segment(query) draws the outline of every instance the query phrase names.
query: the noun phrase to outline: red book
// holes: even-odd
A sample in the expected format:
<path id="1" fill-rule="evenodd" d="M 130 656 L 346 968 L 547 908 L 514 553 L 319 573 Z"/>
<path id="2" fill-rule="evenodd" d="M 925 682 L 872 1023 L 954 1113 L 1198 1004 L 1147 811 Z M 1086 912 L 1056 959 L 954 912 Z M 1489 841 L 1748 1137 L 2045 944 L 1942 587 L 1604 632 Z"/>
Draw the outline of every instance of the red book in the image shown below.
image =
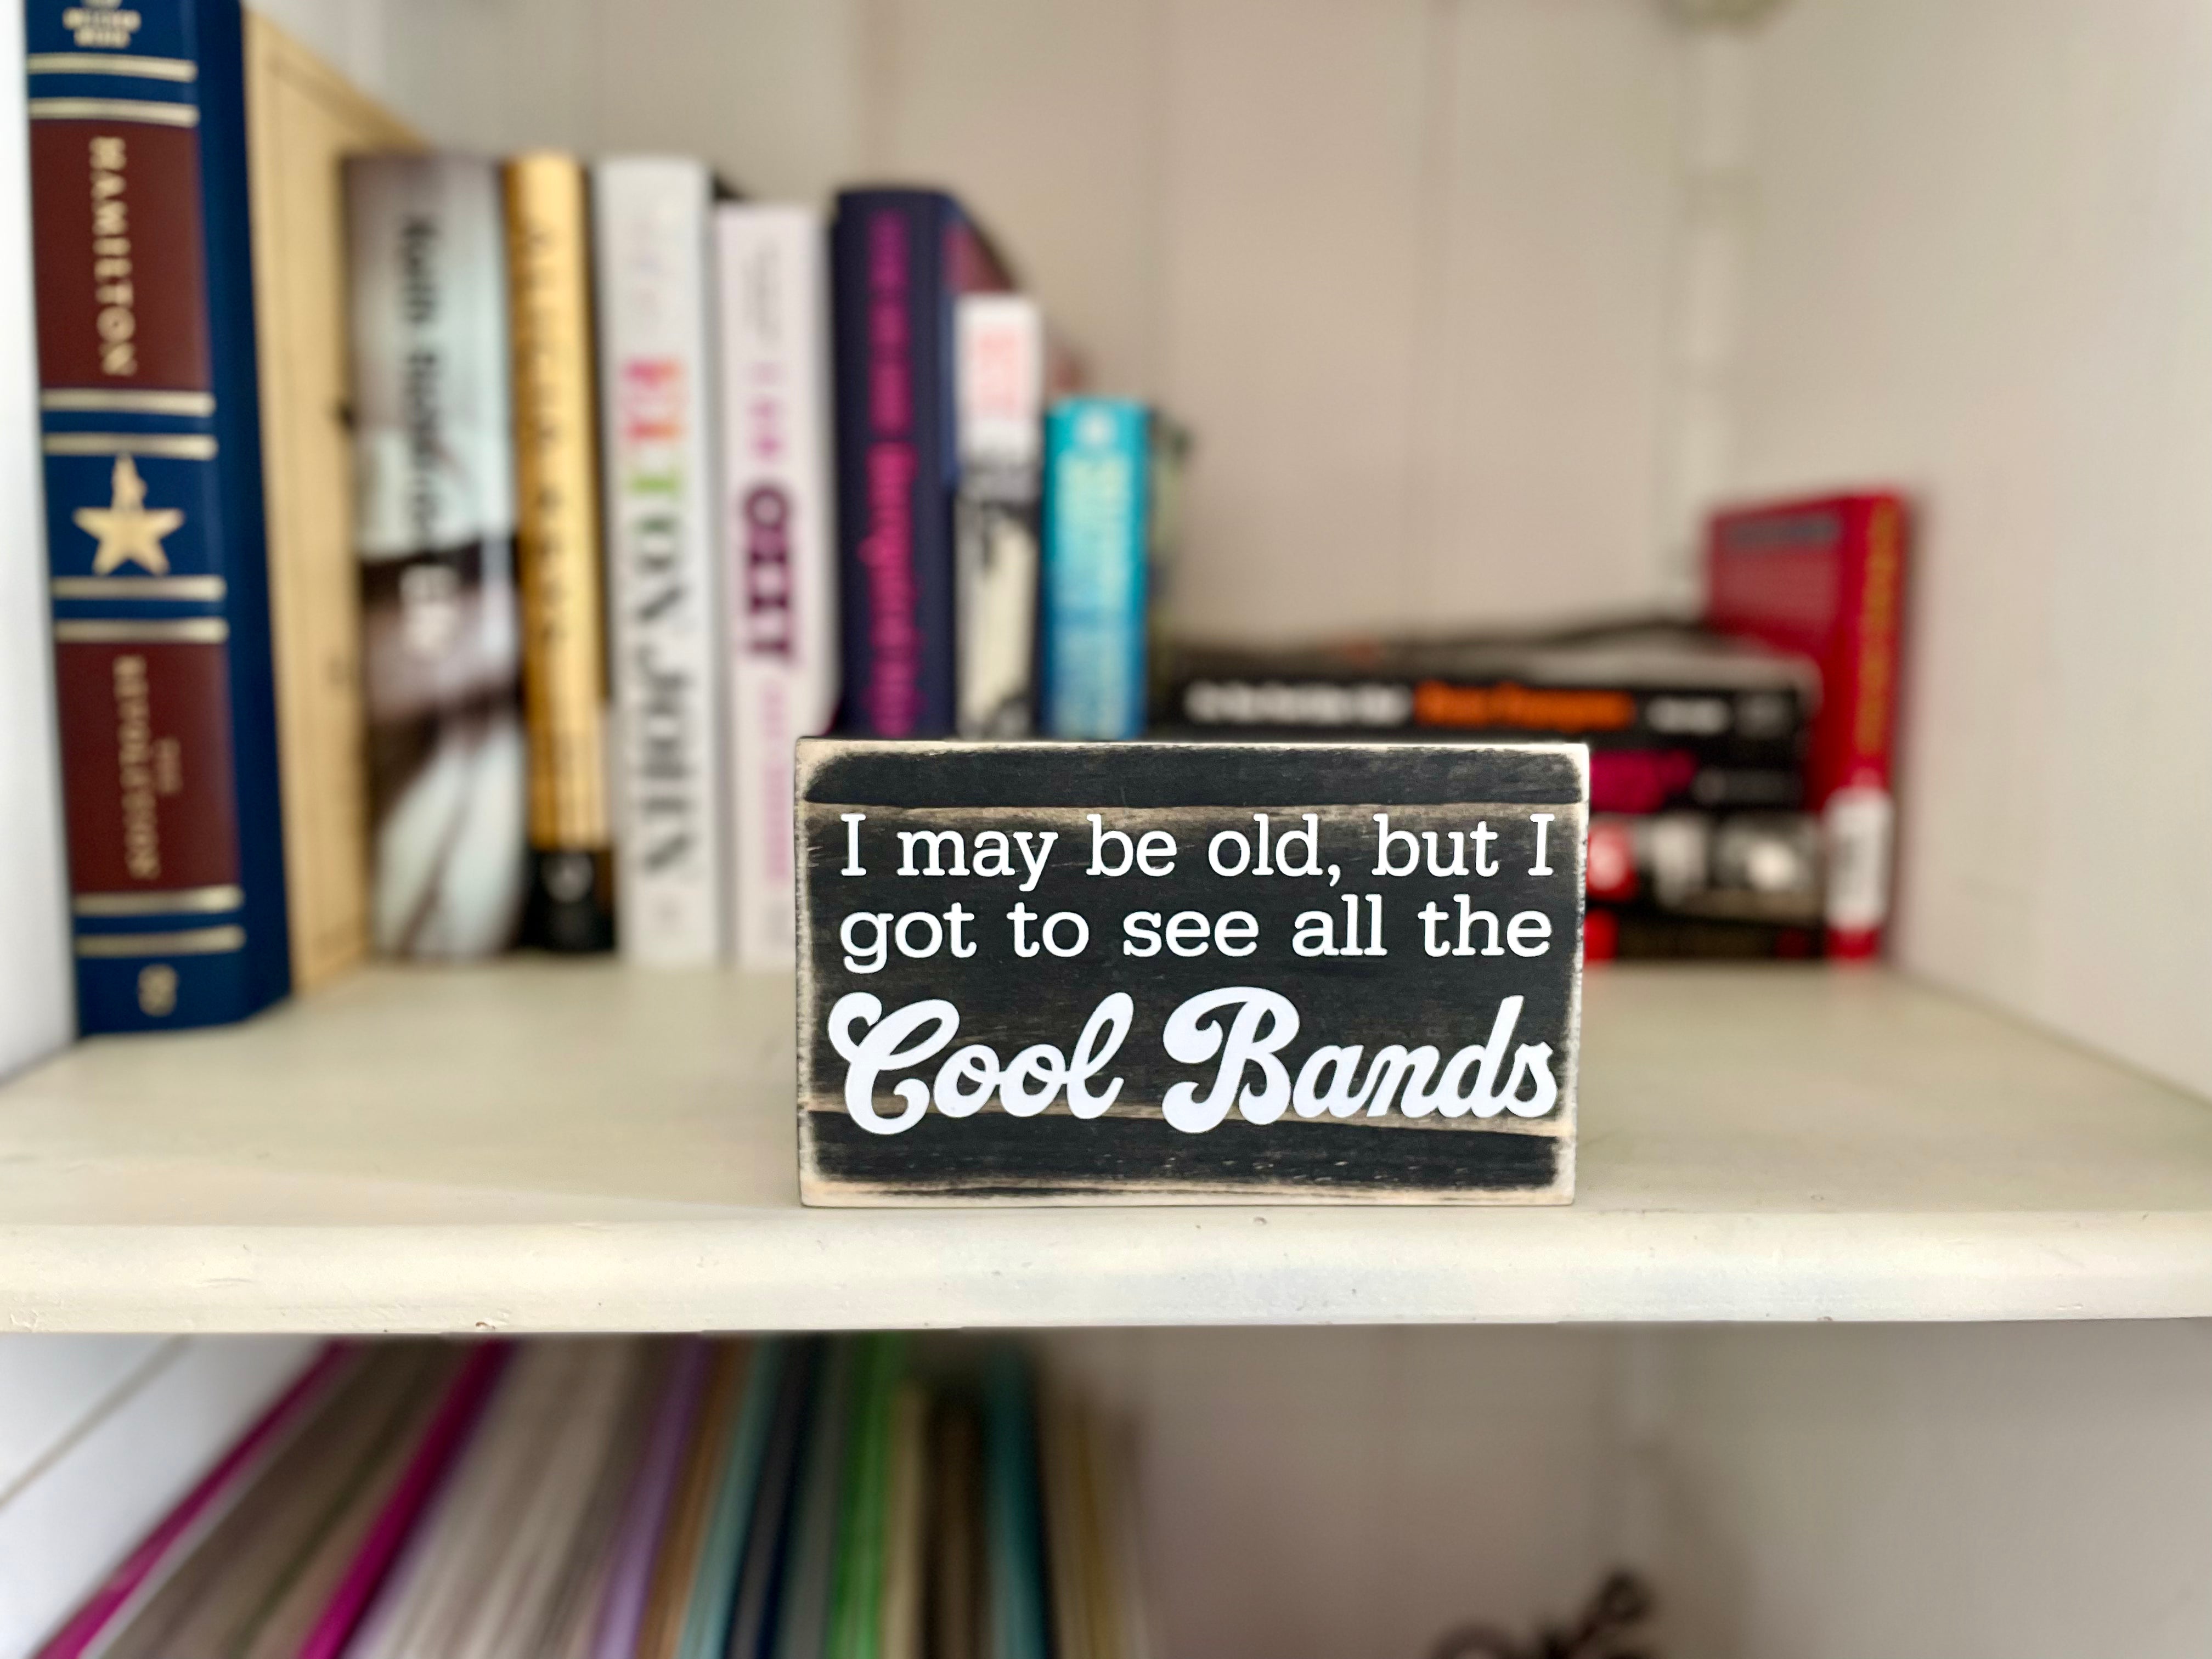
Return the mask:
<path id="1" fill-rule="evenodd" d="M 1709 536 L 1707 620 L 1716 629 L 1809 656 L 1820 665 L 1824 697 L 1813 726 L 1808 763 L 1808 804 L 1823 817 L 1828 859 L 1827 954 L 1862 959 L 1878 954 L 1889 908 L 1893 830 L 1893 767 L 1901 601 L 1907 542 L 1906 505 L 1894 492 L 1868 492 L 1779 502 L 1721 512 L 1711 520 Z"/>

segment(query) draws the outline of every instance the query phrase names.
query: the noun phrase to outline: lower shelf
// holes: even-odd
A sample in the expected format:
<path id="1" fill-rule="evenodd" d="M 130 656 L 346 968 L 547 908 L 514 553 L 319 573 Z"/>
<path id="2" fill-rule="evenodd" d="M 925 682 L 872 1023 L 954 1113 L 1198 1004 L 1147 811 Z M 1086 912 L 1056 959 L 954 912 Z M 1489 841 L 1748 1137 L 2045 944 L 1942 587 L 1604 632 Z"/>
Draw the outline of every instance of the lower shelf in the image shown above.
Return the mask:
<path id="1" fill-rule="evenodd" d="M 465 971 L 379 968 L 239 1029 L 85 1043 L 0 1091 L 0 1305 L 13 1329 L 373 1332 L 1362 1322 L 1990 1320 L 2212 1316 L 2212 1106 L 1896 975 L 1804 968 L 1607 968 L 1590 974 L 1585 1000 L 1578 1201 L 1560 1210 L 1386 1207 L 818 1211 L 796 1203 L 790 983 L 780 980 L 522 959 Z"/>

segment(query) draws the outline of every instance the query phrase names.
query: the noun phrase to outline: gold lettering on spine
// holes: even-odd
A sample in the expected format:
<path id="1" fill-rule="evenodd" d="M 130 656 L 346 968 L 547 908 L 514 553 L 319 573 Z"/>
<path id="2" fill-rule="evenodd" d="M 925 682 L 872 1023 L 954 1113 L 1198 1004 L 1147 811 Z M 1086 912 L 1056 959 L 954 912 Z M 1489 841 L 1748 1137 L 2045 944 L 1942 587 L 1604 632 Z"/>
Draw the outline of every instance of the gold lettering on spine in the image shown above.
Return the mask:
<path id="1" fill-rule="evenodd" d="M 157 805 L 162 771 L 176 769 L 176 757 L 159 755 L 152 735 L 146 659 L 135 653 L 118 655 L 113 661 L 112 676 L 116 707 L 118 775 L 126 870 L 137 880 L 157 880 L 161 871 Z"/>
<path id="2" fill-rule="evenodd" d="M 525 156 L 509 164 L 507 182 L 518 474 L 518 548 L 525 636 L 524 675 L 530 750 L 531 839 L 540 850 L 592 849 L 608 843 L 607 748 L 595 425 L 592 387 L 584 187 L 580 167 L 567 156 Z"/>
<path id="3" fill-rule="evenodd" d="M 62 14 L 63 26 L 71 32 L 75 45 L 82 48 L 126 48 L 132 45 L 133 37 L 143 23 L 141 12 L 121 7 L 118 0 L 92 0 L 90 4 L 68 7 Z"/>
<path id="4" fill-rule="evenodd" d="M 174 1011 L 177 998 L 178 975 L 173 967 L 165 963 L 153 963 L 143 968 L 137 978 L 137 998 L 142 1012 L 152 1018 L 164 1017 Z"/>
<path id="5" fill-rule="evenodd" d="M 94 295 L 98 306 L 94 324 L 100 340 L 100 358 L 103 374 L 125 378 L 137 374 L 135 294 L 125 189 L 126 145 L 123 137 L 102 134 L 91 137 L 88 152 L 93 233 L 91 248 Z"/>

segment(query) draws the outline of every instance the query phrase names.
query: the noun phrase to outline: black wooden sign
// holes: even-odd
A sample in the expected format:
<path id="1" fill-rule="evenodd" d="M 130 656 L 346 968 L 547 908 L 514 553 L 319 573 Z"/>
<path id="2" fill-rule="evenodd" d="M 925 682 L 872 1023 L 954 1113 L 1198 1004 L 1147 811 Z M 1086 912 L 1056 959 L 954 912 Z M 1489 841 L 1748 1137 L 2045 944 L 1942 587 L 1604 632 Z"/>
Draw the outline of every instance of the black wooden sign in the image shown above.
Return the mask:
<path id="1" fill-rule="evenodd" d="M 799 1082 L 801 1194 L 808 1203 L 1322 1200 L 1567 1202 L 1572 1194 L 1587 752 L 1578 745 L 885 743 L 821 739 L 799 745 Z"/>

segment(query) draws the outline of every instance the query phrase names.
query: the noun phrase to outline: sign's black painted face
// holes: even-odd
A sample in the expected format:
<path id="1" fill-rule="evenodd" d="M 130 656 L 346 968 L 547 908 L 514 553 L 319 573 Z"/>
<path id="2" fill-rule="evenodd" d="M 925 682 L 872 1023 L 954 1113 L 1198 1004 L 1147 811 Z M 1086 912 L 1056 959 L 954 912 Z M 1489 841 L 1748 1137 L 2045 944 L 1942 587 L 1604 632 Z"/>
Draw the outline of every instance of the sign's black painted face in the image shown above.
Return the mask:
<path id="1" fill-rule="evenodd" d="M 967 744 L 818 740 L 800 744 L 800 1135 L 803 1192 L 810 1202 L 1325 1200 L 1565 1201 L 1571 1194 L 1587 757 L 1575 745 Z"/>

